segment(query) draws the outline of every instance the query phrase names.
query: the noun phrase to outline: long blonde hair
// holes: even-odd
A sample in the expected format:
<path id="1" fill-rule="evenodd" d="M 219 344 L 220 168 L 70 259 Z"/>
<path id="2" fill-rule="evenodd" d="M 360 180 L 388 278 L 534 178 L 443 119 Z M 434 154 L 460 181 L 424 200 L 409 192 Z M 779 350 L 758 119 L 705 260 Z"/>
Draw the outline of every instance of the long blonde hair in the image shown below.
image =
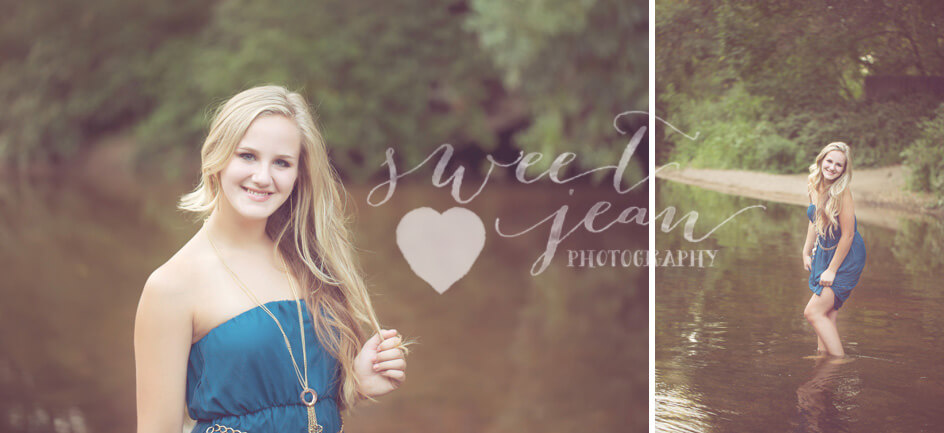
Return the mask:
<path id="1" fill-rule="evenodd" d="M 825 146 L 819 153 L 814 163 L 809 168 L 808 187 L 811 194 L 814 190 L 817 194 L 815 226 L 817 233 L 821 236 L 832 236 L 838 226 L 838 216 L 842 206 L 842 196 L 851 181 L 853 168 L 851 151 L 848 145 L 842 142 L 832 142 Z M 844 155 L 846 160 L 843 173 L 827 187 L 826 180 L 821 171 L 822 162 L 828 153 L 839 149 Z M 826 194 L 819 193 L 826 188 Z"/>
<path id="2" fill-rule="evenodd" d="M 201 179 L 193 191 L 181 197 L 178 208 L 197 213 L 198 220 L 207 218 L 221 201 L 220 173 L 233 155 L 239 142 L 252 122 L 260 116 L 279 115 L 290 119 L 299 127 L 302 137 L 297 180 L 291 195 L 267 220 L 266 233 L 275 243 L 275 253 L 282 256 L 301 285 L 312 318 L 324 318 L 313 322 L 319 341 L 340 364 L 339 406 L 342 410 L 353 407 L 358 398 L 374 399 L 358 392 L 353 362 L 360 349 L 373 333 L 379 333 L 381 328 L 372 305 L 352 244 L 346 207 L 347 196 L 336 172 L 329 162 L 324 140 L 303 97 L 280 86 L 271 85 L 252 88 L 241 92 L 224 103 L 216 112 L 201 151 Z"/>

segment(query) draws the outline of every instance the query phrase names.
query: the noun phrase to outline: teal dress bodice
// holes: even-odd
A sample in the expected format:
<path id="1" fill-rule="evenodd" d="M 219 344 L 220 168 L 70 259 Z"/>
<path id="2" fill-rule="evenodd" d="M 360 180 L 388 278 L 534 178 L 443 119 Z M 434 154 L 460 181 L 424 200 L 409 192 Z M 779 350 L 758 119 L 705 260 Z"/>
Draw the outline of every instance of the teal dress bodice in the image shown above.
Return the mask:
<path id="1" fill-rule="evenodd" d="M 240 314 L 214 328 L 205 336 L 191 346 L 187 370 L 186 399 L 188 414 L 198 422 L 191 432 L 202 433 L 216 424 L 249 433 L 307 433 L 307 408 L 299 398 L 302 391 L 282 334 L 275 322 L 262 308 L 256 307 Z M 319 395 L 315 406 L 317 418 L 326 433 L 338 433 L 341 429 L 341 419 L 337 399 L 339 387 L 339 364 L 322 346 L 316 337 L 311 316 L 302 300 L 303 325 L 305 332 L 309 386 Z M 299 370 L 304 374 L 304 369 L 297 308 L 295 300 L 281 300 L 264 304 L 278 319 L 290 341 Z"/>

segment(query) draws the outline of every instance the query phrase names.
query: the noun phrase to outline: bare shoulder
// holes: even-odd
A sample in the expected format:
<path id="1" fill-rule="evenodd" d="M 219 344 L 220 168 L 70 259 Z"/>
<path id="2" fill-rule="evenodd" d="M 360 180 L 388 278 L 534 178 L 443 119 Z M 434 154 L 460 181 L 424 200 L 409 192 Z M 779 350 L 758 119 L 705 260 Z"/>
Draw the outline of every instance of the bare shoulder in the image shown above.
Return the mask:
<path id="1" fill-rule="evenodd" d="M 188 326 L 192 324 L 194 306 L 200 294 L 194 292 L 201 286 L 201 255 L 199 249 L 192 240 L 186 244 L 168 260 L 152 272 L 145 283 L 138 306 L 138 316 L 151 314 L 174 320 L 182 320 L 186 319 Z"/>
<path id="2" fill-rule="evenodd" d="M 839 198 L 840 202 L 839 214 L 840 220 L 846 219 L 848 223 L 854 218 L 855 210 L 851 189 L 847 187 L 842 193 Z"/>
<path id="3" fill-rule="evenodd" d="M 853 203 L 853 195 L 851 189 L 852 188 L 847 187 L 843 192 L 841 198 L 843 206 L 844 205 L 852 205 Z"/>
<path id="4" fill-rule="evenodd" d="M 848 206 L 851 208 L 854 204 L 852 189 L 848 186 L 843 193 L 842 200 L 844 206 Z"/>
<path id="5" fill-rule="evenodd" d="M 174 263 L 169 261 L 152 272 L 145 283 L 138 305 L 135 322 L 136 336 L 143 328 L 162 327 L 192 327 L 192 295 L 183 281 Z"/>
<path id="6" fill-rule="evenodd" d="M 172 301 L 176 301 L 179 303 L 186 303 L 190 291 L 188 288 L 183 274 L 187 272 L 186 267 L 180 266 L 178 261 L 169 260 L 152 272 L 146 280 L 142 293 L 142 301 L 150 299 Z"/>

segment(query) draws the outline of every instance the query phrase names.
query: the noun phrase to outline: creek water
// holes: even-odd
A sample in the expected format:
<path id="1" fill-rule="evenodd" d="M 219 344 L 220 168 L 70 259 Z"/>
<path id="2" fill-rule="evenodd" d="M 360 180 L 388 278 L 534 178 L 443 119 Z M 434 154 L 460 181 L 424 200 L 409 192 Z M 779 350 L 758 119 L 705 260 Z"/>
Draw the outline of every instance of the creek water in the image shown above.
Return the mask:
<path id="1" fill-rule="evenodd" d="M 550 229 L 547 223 L 520 237 L 500 237 L 493 228 L 498 217 L 505 233 L 522 231 L 568 204 L 568 231 L 597 201 L 610 201 L 614 208 L 599 219 L 610 222 L 625 206 L 646 206 L 645 194 L 616 194 L 611 187 L 495 184 L 466 206 L 480 216 L 486 228 L 486 245 L 469 273 L 442 295 L 413 274 L 395 243 L 398 219 L 414 207 L 429 206 L 441 212 L 456 205 L 445 188 L 401 183 L 394 197 L 383 206 L 369 207 L 365 200 L 369 185 L 349 188 L 356 213 L 355 240 L 381 324 L 418 341 L 412 348 L 405 385 L 374 404 L 363 405 L 344 420 L 351 432 L 421 431 L 438 432 L 508 432 L 647 431 L 647 275 L 645 267 L 568 267 L 568 249 L 646 249 L 646 227 L 618 224 L 599 234 L 580 229 L 561 244 L 548 268 L 532 277 L 531 265 L 544 252 Z M 134 315 L 141 289 L 149 273 L 167 260 L 199 227 L 175 208 L 175 200 L 191 186 L 165 183 L 139 187 L 130 194 L 117 196 L 73 179 L 0 184 L 0 431 L 8 432 L 129 432 L 135 429 Z"/>
<path id="2" fill-rule="evenodd" d="M 656 430 L 662 432 L 938 432 L 944 425 L 944 369 L 940 369 L 944 356 L 944 293 L 941 289 L 941 270 L 944 266 L 944 223 L 926 220 L 902 221 L 898 231 L 868 225 L 859 220 L 858 229 L 866 243 L 867 263 L 857 286 L 839 314 L 839 332 L 848 358 L 841 364 L 813 358 L 817 339 L 802 313 L 812 294 L 807 283 L 809 273 L 803 269 L 801 255 L 808 221 L 805 207 L 737 197 L 658 180 L 656 208 L 675 206 L 681 214 L 694 210 L 699 214 L 694 234 L 697 238 L 743 208 L 760 204 L 767 209 L 748 209 L 699 243 L 686 240 L 681 226 L 666 234 L 658 230 L 656 240 L 658 250 L 718 250 L 711 267 L 683 266 L 657 268 L 655 290 L 656 322 Z"/>

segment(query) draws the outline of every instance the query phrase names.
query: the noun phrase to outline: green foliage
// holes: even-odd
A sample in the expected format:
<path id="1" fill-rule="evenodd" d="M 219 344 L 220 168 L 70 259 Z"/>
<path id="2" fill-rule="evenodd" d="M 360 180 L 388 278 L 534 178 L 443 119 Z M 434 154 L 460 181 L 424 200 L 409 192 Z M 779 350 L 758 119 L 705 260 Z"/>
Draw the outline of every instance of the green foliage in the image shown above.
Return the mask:
<path id="1" fill-rule="evenodd" d="M 770 99 L 749 94 L 740 84 L 715 99 L 681 101 L 680 115 L 674 118 L 679 128 L 691 135 L 698 133 L 698 138 L 694 141 L 676 134 L 667 136 L 665 140 L 674 142 L 673 161 L 683 161 L 699 167 L 733 168 L 764 170 L 778 172 L 792 172 L 802 168 L 803 158 L 800 146 L 778 134 L 772 121 L 765 117 L 765 111 L 770 103 Z"/>
<path id="2" fill-rule="evenodd" d="M 902 163 L 901 148 L 917 138 L 920 131 L 904 120 L 929 112 L 934 102 L 930 98 L 913 97 L 899 100 L 846 102 L 778 114 L 772 98 L 752 95 L 740 84 L 726 91 L 722 91 L 716 99 L 694 100 L 686 101 L 683 95 L 669 95 L 663 98 L 663 103 L 673 108 L 673 121 L 690 135 L 697 131 L 701 133 L 700 139 L 694 142 L 675 134 L 666 135 L 664 141 L 674 148 L 667 160 L 682 162 L 689 161 L 696 166 L 720 168 L 750 169 L 786 173 L 802 172 L 824 145 L 834 141 L 845 141 L 853 150 L 854 163 L 859 167 L 881 166 Z"/>
<path id="3" fill-rule="evenodd" d="M 142 78 L 151 48 L 162 43 L 171 32 L 184 36 L 200 25 L 206 14 L 206 7 L 194 2 L 133 3 L 110 0 L 83 2 L 72 0 L 56 2 L 14 2 L 0 19 L 0 97 L 4 102 L 0 107 L 0 160 L 15 161 L 21 168 L 34 161 L 68 159 L 80 152 L 91 139 L 109 131 L 125 127 L 129 118 L 140 116 L 148 108 L 148 100 L 141 96 Z"/>
<path id="4" fill-rule="evenodd" d="M 850 145 L 853 152 L 854 164 L 859 167 L 883 166 L 902 163 L 900 149 L 917 138 L 919 131 L 906 119 L 920 118 L 933 109 L 934 101 L 928 98 L 910 97 L 898 100 L 846 102 L 789 113 L 776 121 L 776 127 L 784 137 L 799 143 L 809 164 L 823 146 L 834 141 L 843 141 Z"/>
<path id="5" fill-rule="evenodd" d="M 932 0 L 905 0 L 893 3 L 850 0 L 807 2 L 799 0 L 764 0 L 749 2 L 722 0 L 695 2 L 685 0 L 659 0 L 656 26 L 657 112 L 687 133 L 702 132 L 702 139 L 693 143 L 668 130 L 657 132 L 657 162 L 663 164 L 671 160 L 712 167 L 753 169 L 783 172 L 802 172 L 821 146 L 833 141 L 844 141 L 852 147 L 856 166 L 863 167 L 902 163 L 902 150 L 920 135 L 909 120 L 928 116 L 939 102 L 926 95 L 902 95 L 900 99 L 862 100 L 866 75 L 944 75 L 944 53 L 939 48 L 939 23 L 944 21 L 944 9 Z"/>
<path id="6" fill-rule="evenodd" d="M 844 21 L 839 20 L 842 14 L 830 13 L 832 9 L 823 4 L 811 4 L 798 1 L 783 1 L 737 2 L 727 1 L 717 10 L 716 20 L 721 55 L 725 58 L 725 64 L 742 80 L 751 93 L 772 97 L 782 107 L 809 107 L 850 97 L 843 87 L 844 75 L 850 70 L 855 71 L 856 47 L 854 43 L 855 32 L 846 31 Z"/>
<path id="7" fill-rule="evenodd" d="M 302 92 L 314 107 L 335 163 L 344 176 L 362 179 L 381 171 L 385 148 L 395 147 L 400 166 L 413 167 L 443 142 L 452 144 L 465 162 L 484 162 L 482 155 L 501 148 L 506 151 L 520 147 L 552 154 L 580 149 L 579 165 L 613 164 L 628 140 L 612 129 L 613 117 L 624 111 L 644 108 L 647 71 L 646 2 L 607 0 L 512 2 L 431 3 L 412 0 L 369 1 L 235 0 L 220 2 L 183 2 L 176 0 L 137 4 L 115 0 L 16 2 L 0 18 L 0 98 L 0 162 L 16 162 L 22 167 L 47 160 L 68 161 L 93 145 L 103 133 L 134 131 L 138 161 L 168 165 L 172 174 L 181 174 L 180 160 L 194 160 L 206 131 L 210 111 L 229 96 L 254 85 L 276 83 Z"/>
<path id="8" fill-rule="evenodd" d="M 622 119 L 627 123 L 620 126 L 628 135 L 619 135 L 612 125 L 617 114 L 632 110 L 646 111 L 648 66 L 648 23 L 646 2 L 639 1 L 601 0 L 472 0 L 471 5 L 473 12 L 467 20 L 466 27 L 476 33 L 480 44 L 501 71 L 504 84 L 512 93 L 512 98 L 527 100 L 531 118 L 515 142 L 525 150 L 542 152 L 546 155 L 564 150 L 578 149 L 583 166 L 615 165 L 635 129 L 646 124 L 646 116 Z M 546 158 L 533 168 L 545 169 L 554 158 Z"/>
<path id="9" fill-rule="evenodd" d="M 586 29 L 588 14 L 597 1 L 593 0 L 569 1 L 565 0 L 540 0 L 536 1 L 518 0 L 509 1 L 487 0 L 471 0 L 471 8 L 476 12 L 467 19 L 467 26 L 477 32 L 481 45 L 490 52 L 495 63 L 505 71 L 505 79 L 513 87 L 521 86 L 525 74 L 530 73 L 535 63 L 539 62 L 541 56 L 553 48 L 552 38 L 583 33 Z"/>
<path id="10" fill-rule="evenodd" d="M 939 204 L 944 204 L 944 145 L 944 104 L 941 104 L 935 111 L 933 116 L 919 124 L 920 137 L 909 146 L 902 153 L 905 163 L 912 171 L 907 181 L 908 187 L 914 190 L 934 192 L 939 200 Z"/>
<path id="11" fill-rule="evenodd" d="M 660 0 L 655 18 L 657 48 L 655 52 L 656 70 L 657 104 L 661 103 L 666 95 L 680 94 L 698 98 L 713 95 L 725 83 L 733 77 L 733 73 L 726 67 L 725 59 L 721 54 L 720 32 L 716 30 L 717 25 L 714 12 L 719 6 L 721 2 L 717 0 L 693 1 Z M 657 112 L 665 112 L 660 108 Z"/>
<path id="12" fill-rule="evenodd" d="M 430 7 L 421 3 L 401 0 L 378 3 L 333 1 L 312 4 L 303 1 L 283 0 L 264 2 L 236 0 L 220 3 L 195 46 L 165 45 L 157 58 L 162 70 L 158 88 L 167 95 L 137 129 L 148 153 L 159 153 L 182 146 L 198 149 L 205 127 L 208 102 L 221 100 L 255 84 L 278 83 L 300 91 L 313 103 L 336 166 L 349 177 L 363 178 L 379 170 L 387 147 L 396 147 L 404 165 L 413 166 L 441 144 L 449 141 L 460 149 L 472 143 L 485 149 L 494 148 L 495 138 L 488 126 L 482 99 L 490 93 L 486 82 L 496 74 L 482 54 L 474 51 L 474 45 L 461 28 L 462 22 L 445 7 Z"/>

